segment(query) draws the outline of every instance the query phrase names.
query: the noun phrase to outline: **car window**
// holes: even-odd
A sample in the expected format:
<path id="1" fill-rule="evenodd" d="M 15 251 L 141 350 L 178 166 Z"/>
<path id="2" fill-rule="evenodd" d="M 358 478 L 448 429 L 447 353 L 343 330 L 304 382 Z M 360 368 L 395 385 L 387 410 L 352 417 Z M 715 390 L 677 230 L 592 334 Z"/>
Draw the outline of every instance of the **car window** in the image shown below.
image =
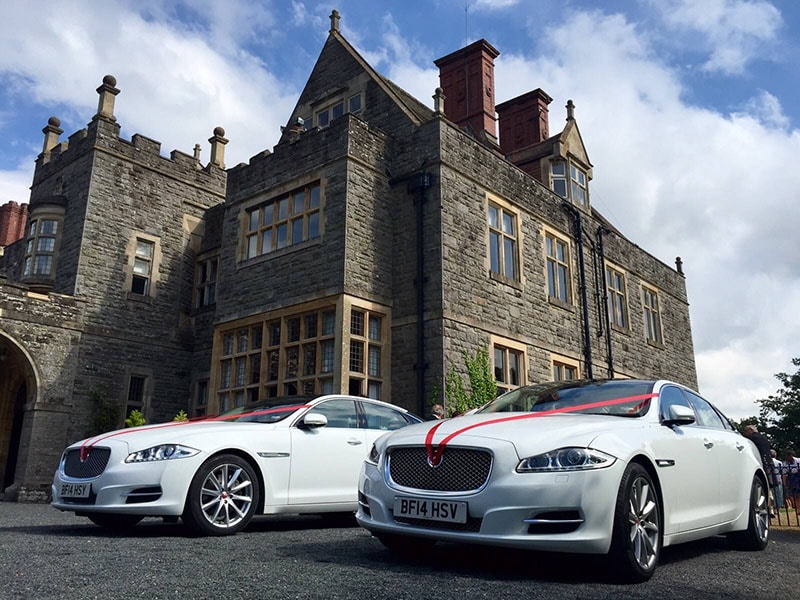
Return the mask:
<path id="1" fill-rule="evenodd" d="M 355 400 L 336 399 L 322 402 L 313 407 L 309 412 L 321 414 L 327 418 L 327 427 L 340 428 L 358 428 L 358 421 Z"/>
<path id="2" fill-rule="evenodd" d="M 392 430 L 398 429 L 408 424 L 403 414 L 399 411 L 386 407 L 366 402 L 363 402 L 362 405 L 366 419 L 366 427 L 369 429 Z"/>
<path id="3" fill-rule="evenodd" d="M 665 421 L 670 419 L 670 407 L 676 405 L 687 407 L 693 410 L 688 400 L 680 389 L 674 386 L 665 386 L 660 393 L 660 420 Z"/>
<path id="4" fill-rule="evenodd" d="M 698 424 L 704 427 L 719 429 L 726 429 L 722 419 L 713 407 L 703 398 L 689 391 L 685 392 L 694 408 L 697 418 Z"/>

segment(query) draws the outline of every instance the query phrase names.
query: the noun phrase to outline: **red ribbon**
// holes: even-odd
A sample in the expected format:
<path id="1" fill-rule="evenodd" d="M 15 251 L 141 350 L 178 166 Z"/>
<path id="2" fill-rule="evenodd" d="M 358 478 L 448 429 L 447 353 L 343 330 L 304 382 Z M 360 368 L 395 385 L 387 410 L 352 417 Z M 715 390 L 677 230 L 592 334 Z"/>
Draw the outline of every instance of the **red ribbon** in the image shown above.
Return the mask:
<path id="1" fill-rule="evenodd" d="M 434 467 L 440 464 L 445 446 L 454 438 L 469 430 L 479 427 L 517 420 L 536 418 L 557 414 L 573 412 L 587 409 L 613 405 L 636 401 L 642 401 L 631 412 L 638 410 L 650 399 L 659 395 L 652 393 L 611 400 L 603 401 L 528 414 L 509 416 L 472 424 L 459 429 L 448 435 L 434 448 L 433 443 L 433 437 L 438 428 L 446 422 L 451 422 L 452 419 L 437 422 L 427 433 L 425 442 L 429 463 Z"/>
<path id="2" fill-rule="evenodd" d="M 255 416 L 265 414 L 284 412 L 292 412 L 303 409 L 311 408 L 311 405 L 298 405 L 300 406 L 281 407 L 250 412 L 227 415 L 221 415 L 210 417 L 202 417 L 189 420 L 176 421 L 135 428 L 136 431 L 150 430 L 183 425 L 200 421 L 222 421 L 238 419 L 243 416 Z M 93 447 L 98 443 L 106 439 L 131 432 L 131 429 L 123 429 L 85 440 L 80 447 L 80 460 L 85 461 L 88 457 Z"/>

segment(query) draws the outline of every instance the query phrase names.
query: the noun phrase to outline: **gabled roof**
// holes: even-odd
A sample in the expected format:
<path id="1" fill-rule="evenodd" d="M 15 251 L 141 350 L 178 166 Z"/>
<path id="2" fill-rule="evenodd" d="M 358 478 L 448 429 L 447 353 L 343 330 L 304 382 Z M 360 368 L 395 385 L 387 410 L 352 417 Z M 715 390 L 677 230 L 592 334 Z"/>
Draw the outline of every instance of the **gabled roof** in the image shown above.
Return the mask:
<path id="1" fill-rule="evenodd" d="M 320 103 L 342 91 L 344 82 L 362 75 L 375 82 L 414 124 L 418 125 L 433 118 L 435 113 L 429 108 L 376 71 L 341 34 L 338 29 L 338 13 L 335 22 L 332 14 L 332 28 L 287 124 L 294 124 L 298 117 L 303 117 L 307 106 Z M 280 143 L 286 139 L 288 129 L 281 137 Z"/>

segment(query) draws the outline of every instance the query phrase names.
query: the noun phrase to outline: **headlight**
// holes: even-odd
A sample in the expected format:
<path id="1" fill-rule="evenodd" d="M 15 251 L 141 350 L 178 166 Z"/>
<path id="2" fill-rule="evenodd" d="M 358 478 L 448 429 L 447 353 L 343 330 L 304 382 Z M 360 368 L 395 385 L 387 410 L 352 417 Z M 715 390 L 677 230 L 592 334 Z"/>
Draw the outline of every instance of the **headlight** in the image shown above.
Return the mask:
<path id="1" fill-rule="evenodd" d="M 163 444 L 129 454 L 124 461 L 128 463 L 150 462 L 183 458 L 193 456 L 199 453 L 199 450 L 181 445 L 177 444 Z"/>
<path id="2" fill-rule="evenodd" d="M 517 466 L 517 472 L 538 472 L 573 471 L 604 468 L 613 465 L 615 458 L 598 450 L 571 447 L 556 450 L 523 459 Z"/>
<path id="3" fill-rule="evenodd" d="M 370 463 L 377 466 L 378 462 L 379 462 L 380 454 L 375 443 L 374 442 L 367 457 L 366 462 Z"/>

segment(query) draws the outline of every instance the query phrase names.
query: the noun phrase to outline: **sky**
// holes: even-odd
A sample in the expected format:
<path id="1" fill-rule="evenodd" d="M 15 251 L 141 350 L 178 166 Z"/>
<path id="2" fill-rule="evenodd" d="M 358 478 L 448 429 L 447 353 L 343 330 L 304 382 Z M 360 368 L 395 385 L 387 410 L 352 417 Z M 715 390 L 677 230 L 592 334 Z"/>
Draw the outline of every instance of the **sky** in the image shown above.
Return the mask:
<path id="1" fill-rule="evenodd" d="M 125 139 L 136 133 L 160 141 L 165 156 L 175 149 L 191 154 L 196 143 L 202 145 L 201 161 L 209 160 L 209 139 L 216 126 L 225 128 L 227 167 L 243 162 L 276 144 L 328 35 L 330 11 L 339 10 L 343 35 L 377 71 L 431 107 L 439 76 L 433 61 L 483 37 L 501 52 L 495 63 L 495 94 L 497 104 L 539 87 L 550 95 L 550 132 L 562 130 L 569 98 L 593 167 L 589 201 L 629 239 L 671 267 L 680 255 L 686 277 L 700 392 L 735 420 L 759 413 L 757 401 L 781 389 L 775 373 L 795 371 L 790 359 L 800 356 L 800 234 L 800 102 L 800 2 L 781 0 L 326 0 L 102 0 L 0 0 L 0 203 L 28 201 L 35 157 L 42 151 L 43 129 L 51 115 L 61 119 L 62 139 L 87 125 L 97 110 L 97 88 L 106 74 L 114 74 L 119 90 L 114 111 Z"/>

